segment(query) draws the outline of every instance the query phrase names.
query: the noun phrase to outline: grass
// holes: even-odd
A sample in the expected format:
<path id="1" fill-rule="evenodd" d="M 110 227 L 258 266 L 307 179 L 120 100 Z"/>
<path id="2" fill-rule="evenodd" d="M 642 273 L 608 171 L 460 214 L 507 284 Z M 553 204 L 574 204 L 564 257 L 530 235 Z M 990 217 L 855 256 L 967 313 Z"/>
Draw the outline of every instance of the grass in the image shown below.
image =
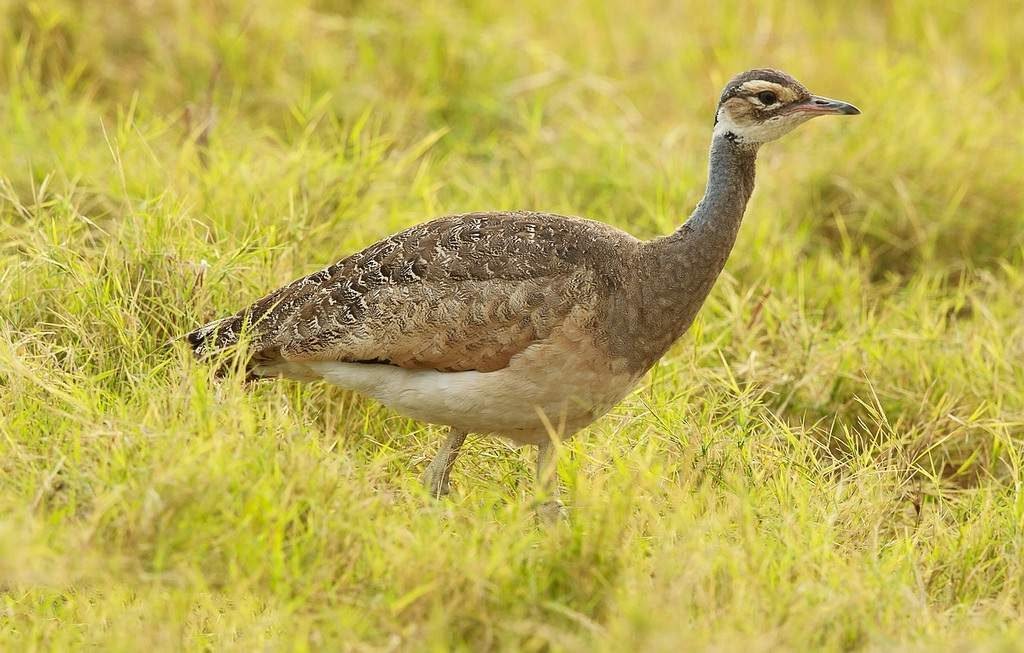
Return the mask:
<path id="1" fill-rule="evenodd" d="M 665 3 L 643 0 L 540 2 L 261 2 L 9 2 L 0 5 L 0 648 L 7 650 L 781 650 L 1019 650 L 1024 644 L 1024 135 L 1024 72 L 1018 50 L 1024 15 L 994 1 L 871 3 Z M 278 383 L 246 388 L 235 378 L 219 381 L 168 340 L 404 226 L 447 212 L 526 207 L 594 217 L 647 237 L 675 228 L 702 194 L 711 117 L 719 88 L 734 72 L 766 64 L 789 70 L 819 93 L 851 100 L 865 111 L 857 120 L 818 120 L 762 152 L 758 186 L 732 259 L 694 327 L 622 405 L 566 446 L 561 465 L 572 523 L 547 532 L 534 525 L 528 454 L 496 440 L 472 439 L 456 470 L 452 501 L 429 501 L 417 480 L 442 434 L 335 388 Z"/>

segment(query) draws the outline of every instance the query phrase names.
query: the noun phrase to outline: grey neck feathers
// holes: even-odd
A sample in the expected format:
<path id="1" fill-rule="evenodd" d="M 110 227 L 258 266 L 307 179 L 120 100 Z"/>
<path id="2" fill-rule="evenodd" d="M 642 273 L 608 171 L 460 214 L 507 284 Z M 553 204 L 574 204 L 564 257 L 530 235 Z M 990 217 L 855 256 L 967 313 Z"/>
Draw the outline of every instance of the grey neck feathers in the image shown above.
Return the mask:
<path id="1" fill-rule="evenodd" d="M 708 181 L 705 194 L 687 221 L 669 239 L 675 241 L 695 240 L 708 248 L 724 248 L 724 255 L 728 255 L 737 234 L 746 206 L 754 187 L 757 146 L 733 142 L 727 135 L 717 135 L 713 138 L 710 152 Z"/>
<path id="2" fill-rule="evenodd" d="M 686 223 L 671 235 L 650 241 L 644 246 L 650 258 L 644 267 L 654 275 L 648 280 L 649 327 L 669 339 L 668 346 L 688 328 L 721 271 L 735 242 L 745 209 L 754 187 L 757 146 L 733 142 L 723 133 L 712 138 L 707 188 L 704 196 Z"/>

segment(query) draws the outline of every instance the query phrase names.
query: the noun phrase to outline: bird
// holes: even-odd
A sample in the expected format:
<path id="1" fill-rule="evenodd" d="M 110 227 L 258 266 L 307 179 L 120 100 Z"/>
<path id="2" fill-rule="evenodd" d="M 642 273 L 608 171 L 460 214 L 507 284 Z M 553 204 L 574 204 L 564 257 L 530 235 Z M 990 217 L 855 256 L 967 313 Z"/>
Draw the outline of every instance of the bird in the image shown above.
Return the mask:
<path id="1" fill-rule="evenodd" d="M 860 114 L 853 104 L 811 94 L 803 84 L 780 70 L 761 67 L 732 77 L 719 97 L 712 131 L 706 192 L 686 221 L 671 234 L 644 240 L 600 221 L 533 211 L 473 212 L 437 218 L 406 229 L 278 289 L 232 315 L 204 325 L 185 336 L 194 356 L 207 360 L 245 345 L 244 364 L 248 379 L 277 378 L 326 382 L 374 399 L 406 417 L 447 428 L 447 435 L 421 478 L 428 492 L 438 498 L 449 493 L 451 472 L 468 434 L 495 436 L 537 448 L 538 513 L 565 517 L 556 470 L 557 446 L 605 414 L 635 388 L 645 374 L 689 328 L 716 281 L 734 245 L 755 182 L 755 163 L 759 148 L 816 116 Z"/>

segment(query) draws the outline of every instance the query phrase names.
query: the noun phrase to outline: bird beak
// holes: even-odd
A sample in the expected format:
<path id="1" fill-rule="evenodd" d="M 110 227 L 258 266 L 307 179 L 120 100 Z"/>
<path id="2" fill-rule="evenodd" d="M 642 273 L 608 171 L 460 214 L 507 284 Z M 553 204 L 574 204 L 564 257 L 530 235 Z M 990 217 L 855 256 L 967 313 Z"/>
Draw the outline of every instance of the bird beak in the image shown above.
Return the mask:
<path id="1" fill-rule="evenodd" d="M 839 115 L 857 115 L 861 113 L 859 109 L 851 104 L 841 101 L 819 96 L 810 96 L 806 101 L 793 105 L 788 112 L 797 113 L 809 114 L 813 116 L 818 115 L 836 114 Z"/>

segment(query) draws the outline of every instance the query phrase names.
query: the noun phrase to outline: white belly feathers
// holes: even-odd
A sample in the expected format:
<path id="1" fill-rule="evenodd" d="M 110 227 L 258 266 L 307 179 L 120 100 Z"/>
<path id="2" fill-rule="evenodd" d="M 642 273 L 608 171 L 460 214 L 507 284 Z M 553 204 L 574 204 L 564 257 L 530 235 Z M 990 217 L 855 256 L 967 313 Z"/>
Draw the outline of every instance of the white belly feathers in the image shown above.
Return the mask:
<path id="1" fill-rule="evenodd" d="M 557 338 L 529 348 L 513 358 L 506 368 L 490 372 L 467 371 L 447 372 L 425 369 L 409 369 L 391 365 L 319 361 L 290 362 L 286 369 L 266 370 L 302 378 L 318 377 L 329 383 L 369 396 L 403 415 L 426 422 L 450 426 L 472 432 L 502 435 L 523 444 L 535 444 L 549 438 L 546 422 L 563 438 L 567 438 L 599 417 L 621 400 L 636 384 L 640 374 L 628 373 L 624 362 L 611 361 L 585 339 L 569 343 Z"/>

